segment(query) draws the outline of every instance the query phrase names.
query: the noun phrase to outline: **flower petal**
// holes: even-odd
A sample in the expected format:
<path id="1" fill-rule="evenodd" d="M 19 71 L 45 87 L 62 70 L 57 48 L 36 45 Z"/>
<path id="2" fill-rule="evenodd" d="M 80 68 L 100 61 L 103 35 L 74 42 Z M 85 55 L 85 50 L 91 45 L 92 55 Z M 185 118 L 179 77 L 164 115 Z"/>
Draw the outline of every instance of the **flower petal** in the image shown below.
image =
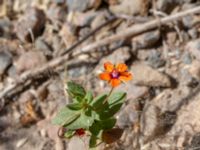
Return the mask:
<path id="1" fill-rule="evenodd" d="M 128 68 L 126 64 L 121 63 L 116 66 L 117 71 L 122 72 L 128 71 L 127 70 Z"/>
<path id="2" fill-rule="evenodd" d="M 112 87 L 114 87 L 118 86 L 121 82 L 119 79 L 111 79 L 110 83 Z"/>
<path id="3" fill-rule="evenodd" d="M 121 72 L 119 79 L 122 81 L 128 81 L 132 79 L 132 74 L 128 72 L 123 72 L 122 74 Z"/>
<path id="4" fill-rule="evenodd" d="M 106 80 L 107 81 L 111 80 L 111 77 L 109 73 L 104 72 L 104 73 L 99 74 L 99 78 L 102 80 Z"/>
<path id="5" fill-rule="evenodd" d="M 113 68 L 114 70 L 114 65 L 110 62 L 106 62 L 105 64 L 104 62 L 104 67 L 107 72 L 112 72 Z"/>

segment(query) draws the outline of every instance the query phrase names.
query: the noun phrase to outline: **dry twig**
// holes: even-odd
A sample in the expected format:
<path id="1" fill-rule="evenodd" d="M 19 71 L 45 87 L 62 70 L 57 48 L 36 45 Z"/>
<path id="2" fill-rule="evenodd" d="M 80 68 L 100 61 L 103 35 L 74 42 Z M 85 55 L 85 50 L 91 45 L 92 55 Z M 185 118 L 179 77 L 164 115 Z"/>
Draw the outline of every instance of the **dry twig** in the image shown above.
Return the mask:
<path id="1" fill-rule="evenodd" d="M 146 23 L 142 24 L 138 24 L 130 28 L 119 33 L 115 35 L 113 35 L 109 37 L 86 46 L 87 47 L 82 48 L 81 52 L 87 52 L 89 51 L 97 48 L 111 43 L 120 40 L 125 39 L 128 37 L 136 36 L 137 35 L 148 31 L 157 28 L 161 23 L 161 25 L 170 23 L 180 19 L 181 18 L 191 14 L 200 13 L 200 6 L 193 8 L 179 13 L 164 17 L 159 20 L 156 20 L 150 21 Z"/>

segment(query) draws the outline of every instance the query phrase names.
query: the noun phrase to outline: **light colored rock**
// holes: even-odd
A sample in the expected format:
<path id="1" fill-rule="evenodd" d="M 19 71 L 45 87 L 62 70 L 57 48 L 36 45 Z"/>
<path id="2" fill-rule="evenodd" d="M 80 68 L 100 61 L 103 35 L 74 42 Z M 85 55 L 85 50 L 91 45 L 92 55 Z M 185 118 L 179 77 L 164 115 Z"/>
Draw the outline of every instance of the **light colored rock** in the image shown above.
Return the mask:
<path id="1" fill-rule="evenodd" d="M 200 61 L 200 40 L 198 39 L 190 42 L 186 45 L 185 50 L 190 52 L 191 54 L 192 55 L 198 60 Z"/>
<path id="2" fill-rule="evenodd" d="M 179 106 L 185 97 L 188 97 L 186 96 L 190 93 L 190 89 L 186 86 L 182 86 L 182 85 L 177 88 L 175 89 L 167 89 L 157 95 L 152 101 L 152 103 L 158 107 L 159 107 L 162 112 L 168 111 L 172 112 L 176 110 Z"/>
<path id="3" fill-rule="evenodd" d="M 15 29 L 16 33 L 19 39 L 24 42 L 28 41 L 29 42 L 33 42 L 34 39 L 35 41 L 35 38 L 41 35 L 43 30 L 45 26 L 46 19 L 45 12 L 44 14 L 43 10 L 36 8 L 31 8 L 26 11 L 25 15 L 21 17 L 17 23 L 16 22 Z"/>
<path id="4" fill-rule="evenodd" d="M 16 147 L 19 148 L 23 146 L 27 141 L 29 139 L 25 138 L 22 138 L 24 139 L 21 139 L 17 142 Z"/>
<path id="5" fill-rule="evenodd" d="M 195 78 L 200 80 L 200 62 L 198 61 L 193 61 L 191 65 L 189 67 L 189 71 L 191 75 Z"/>
<path id="6" fill-rule="evenodd" d="M 168 76 L 159 72 L 156 70 L 143 63 L 135 63 L 137 64 L 133 64 L 131 68 L 131 72 L 133 73 L 133 80 L 136 85 L 146 86 L 159 87 L 170 87 L 172 84 Z"/>
<path id="7" fill-rule="evenodd" d="M 51 20 L 53 24 L 59 23 L 56 21 L 60 20 L 58 21 L 65 21 L 67 14 L 67 8 L 65 4 L 59 5 L 53 3 L 53 4 L 50 5 L 46 13 L 48 18 L 49 19 Z"/>
<path id="8" fill-rule="evenodd" d="M 72 24 L 76 26 L 80 26 L 81 27 L 85 26 L 89 26 L 94 18 L 98 15 L 100 14 L 96 11 L 90 10 L 92 11 L 88 11 L 84 13 L 78 12 L 69 12 L 67 17 L 67 21 Z"/>
<path id="9" fill-rule="evenodd" d="M 97 15 L 94 19 L 91 24 L 91 28 L 94 29 L 95 29 L 102 24 L 106 22 L 106 19 L 104 14 L 99 14 L 101 15 Z"/>
<path id="10" fill-rule="evenodd" d="M 133 38 L 132 41 L 132 46 L 134 47 L 138 47 L 145 48 L 154 46 L 159 41 L 160 37 L 160 31 L 156 30 L 154 31 L 150 31 L 152 32 L 145 33 L 141 35 L 139 35 Z"/>
<path id="11" fill-rule="evenodd" d="M 160 110 L 159 108 L 155 106 L 150 104 L 151 105 L 147 105 L 146 108 L 144 108 L 141 119 L 141 130 L 144 136 L 144 142 L 148 142 L 146 141 L 150 140 L 156 136 L 156 133 L 158 129 L 159 131 L 158 126 L 159 120 L 158 116 L 160 115 Z"/>
<path id="12" fill-rule="evenodd" d="M 185 101 L 181 106 L 179 110 L 178 108 L 177 115 L 177 119 L 175 124 L 174 124 L 172 129 L 170 130 L 169 135 L 177 135 L 177 140 L 180 136 L 181 137 L 186 134 L 190 136 L 188 137 L 192 137 L 192 135 L 196 135 L 195 134 L 200 132 L 200 110 L 199 112 L 200 106 L 200 98 L 199 89 L 196 89 L 196 93 L 195 91 L 190 93 L 188 96 L 188 101 L 186 98 Z"/>
<path id="13" fill-rule="evenodd" d="M 85 146 L 89 145 L 85 143 L 88 142 L 88 139 L 84 138 L 84 139 L 80 139 L 80 138 L 75 136 L 69 141 L 67 149 L 70 150 L 82 150 L 87 149 L 89 148 Z M 84 142 L 82 141 L 84 140 Z"/>
<path id="14" fill-rule="evenodd" d="M 29 70 L 42 65 L 42 64 L 46 63 L 47 60 L 46 59 L 42 52 L 36 51 L 29 51 L 31 52 L 26 52 L 21 55 L 18 60 L 15 61 L 14 64 L 16 68 L 18 74 L 19 73 L 24 72 L 24 71 Z"/>
<path id="15" fill-rule="evenodd" d="M 80 0 L 82 1 L 78 0 L 66 0 L 68 8 L 70 11 L 80 11 L 81 12 L 87 10 L 89 6 L 89 0 Z"/>
<path id="16" fill-rule="evenodd" d="M 63 42 L 64 41 L 66 48 L 68 48 L 77 41 L 78 37 L 77 39 L 76 32 L 76 27 L 67 23 L 63 24 L 61 31 L 60 30 L 59 34 L 62 38 Z"/>
<path id="17" fill-rule="evenodd" d="M 121 84 L 118 88 L 117 86 L 117 90 L 121 91 L 125 91 L 127 94 L 127 100 L 130 100 L 132 102 L 139 98 L 144 97 L 146 95 L 148 95 L 149 89 L 148 87 L 144 86 L 138 86 L 134 85 L 134 78 L 132 80 L 124 84 Z M 134 72 L 131 72 L 133 75 L 134 76 Z"/>
<path id="18" fill-rule="evenodd" d="M 121 3 L 117 5 L 111 5 L 109 8 L 111 11 L 112 12 L 116 14 L 120 14 L 135 15 L 140 13 L 141 14 L 146 14 L 148 6 L 148 0 L 121 0 Z"/>
<path id="19" fill-rule="evenodd" d="M 141 108 L 140 107 L 139 101 L 133 101 L 128 104 L 128 105 L 121 109 L 122 110 L 118 113 L 117 118 L 117 126 L 119 126 L 119 128 L 123 128 L 124 129 L 128 127 L 131 127 L 135 125 L 139 124 L 140 117 L 141 113 L 140 114 L 141 110 L 140 112 Z"/>

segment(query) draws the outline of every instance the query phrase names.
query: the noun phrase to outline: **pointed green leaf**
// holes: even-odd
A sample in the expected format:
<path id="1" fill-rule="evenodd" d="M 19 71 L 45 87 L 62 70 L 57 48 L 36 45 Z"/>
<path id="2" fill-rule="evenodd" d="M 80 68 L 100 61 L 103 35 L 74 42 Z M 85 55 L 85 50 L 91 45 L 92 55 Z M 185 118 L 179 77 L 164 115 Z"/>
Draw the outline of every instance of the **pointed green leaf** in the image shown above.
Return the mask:
<path id="1" fill-rule="evenodd" d="M 105 109 L 99 112 L 96 113 L 98 113 L 98 117 L 97 118 L 101 119 L 99 120 L 104 120 L 114 116 L 120 109 L 122 105 L 122 103 L 117 103 L 119 104 L 112 105 L 107 109 Z"/>
<path id="2" fill-rule="evenodd" d="M 108 100 L 108 104 L 106 106 L 105 104 L 103 110 L 102 108 L 100 112 L 96 112 L 98 113 L 98 116 L 100 120 L 104 120 L 109 118 L 115 115 L 120 109 L 123 103 L 126 96 L 126 93 L 122 92 L 117 92 L 113 93 L 109 96 L 107 102 Z"/>
<path id="3" fill-rule="evenodd" d="M 116 120 L 115 118 L 108 118 L 110 119 L 102 120 L 100 122 L 101 126 L 104 130 L 111 129 L 115 126 Z"/>
<path id="4" fill-rule="evenodd" d="M 99 136 L 101 133 L 102 128 L 99 122 L 100 121 L 95 120 L 91 127 L 89 129 L 93 136 L 94 134 L 96 137 L 100 137 Z"/>
<path id="5" fill-rule="evenodd" d="M 65 107 L 61 109 L 56 116 L 52 121 L 53 124 L 59 125 L 63 126 L 72 122 L 78 118 L 80 116 L 81 112 L 79 111 L 75 111 L 71 110 L 67 107 Z"/>
<path id="6" fill-rule="evenodd" d="M 72 104 L 68 104 L 67 107 L 72 110 L 81 110 L 83 107 L 84 106 L 80 103 L 70 103 Z"/>
<path id="7" fill-rule="evenodd" d="M 73 130 L 81 128 L 85 129 L 89 129 L 89 128 L 92 124 L 94 122 L 94 118 L 91 116 L 86 115 L 84 112 L 82 112 L 79 118 L 78 117 L 75 121 L 65 125 L 66 128 L 70 130 Z"/>
<path id="8" fill-rule="evenodd" d="M 126 93 L 124 92 L 114 92 L 116 93 L 112 93 L 108 98 L 108 101 L 109 105 L 115 105 L 117 103 L 123 103 L 125 96 L 126 98 Z"/>
<path id="9" fill-rule="evenodd" d="M 76 98 L 76 100 L 80 101 L 85 97 L 86 93 L 85 89 L 79 84 L 78 84 L 74 82 L 70 81 L 71 82 L 67 82 L 67 89 L 66 89 L 68 93 L 71 98 Z"/>
<path id="10" fill-rule="evenodd" d="M 93 100 L 93 96 L 91 91 L 88 91 L 86 94 L 85 98 L 88 104 L 90 104 Z"/>
<path id="11" fill-rule="evenodd" d="M 104 95 L 100 95 L 97 97 L 95 97 L 91 103 L 91 106 L 95 109 L 99 109 L 105 104 L 103 103 L 107 97 L 107 94 L 102 94 Z"/>

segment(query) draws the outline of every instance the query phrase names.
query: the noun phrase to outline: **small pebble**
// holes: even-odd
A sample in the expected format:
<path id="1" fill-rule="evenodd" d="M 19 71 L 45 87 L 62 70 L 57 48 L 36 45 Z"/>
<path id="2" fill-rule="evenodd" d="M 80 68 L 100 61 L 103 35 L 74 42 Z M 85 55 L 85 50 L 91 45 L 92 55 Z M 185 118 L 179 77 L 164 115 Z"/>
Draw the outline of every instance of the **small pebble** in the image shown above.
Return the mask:
<path id="1" fill-rule="evenodd" d="M 22 138 L 24 139 L 19 140 L 16 145 L 17 148 L 19 148 L 23 146 L 27 141 L 29 139 L 25 138 Z"/>

